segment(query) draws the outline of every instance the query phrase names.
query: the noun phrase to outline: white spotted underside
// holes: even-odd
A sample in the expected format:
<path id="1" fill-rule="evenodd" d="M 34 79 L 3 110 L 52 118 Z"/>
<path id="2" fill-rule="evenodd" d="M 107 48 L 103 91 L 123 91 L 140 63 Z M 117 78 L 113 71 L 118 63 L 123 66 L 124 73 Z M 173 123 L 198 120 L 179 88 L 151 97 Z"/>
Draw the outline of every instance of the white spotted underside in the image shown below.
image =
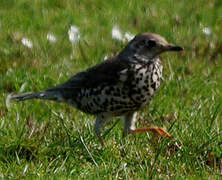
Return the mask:
<path id="1" fill-rule="evenodd" d="M 158 58 L 152 63 L 146 65 L 142 64 L 133 64 L 127 69 L 123 69 L 119 74 L 119 80 L 116 84 L 110 85 L 101 85 L 97 87 L 85 89 L 84 88 L 79 91 L 75 99 L 68 100 L 68 103 L 83 111 L 87 113 L 94 114 L 107 112 L 111 112 L 114 114 L 120 115 L 127 112 L 137 110 L 146 105 L 151 99 L 157 89 L 160 85 L 162 78 L 162 67 L 161 63 Z"/>

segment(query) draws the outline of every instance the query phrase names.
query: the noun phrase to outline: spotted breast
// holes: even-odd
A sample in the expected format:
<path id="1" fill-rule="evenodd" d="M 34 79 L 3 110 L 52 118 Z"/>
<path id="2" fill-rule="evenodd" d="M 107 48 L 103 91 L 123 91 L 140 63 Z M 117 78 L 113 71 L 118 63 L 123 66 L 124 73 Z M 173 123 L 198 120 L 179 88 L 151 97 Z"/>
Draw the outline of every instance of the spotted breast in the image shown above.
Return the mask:
<path id="1" fill-rule="evenodd" d="M 118 83 L 114 84 L 108 86 L 102 85 L 92 88 L 82 88 L 76 96 L 75 101 L 71 100 L 70 103 L 83 111 L 87 113 L 94 114 L 105 112 L 111 112 L 114 114 L 119 115 L 125 112 L 139 109 L 148 103 L 160 85 L 162 77 L 162 67 L 161 63 L 159 59 L 155 59 L 155 60 L 147 64 L 141 63 L 132 63 L 128 68 L 124 69 L 119 72 L 119 79 Z"/>

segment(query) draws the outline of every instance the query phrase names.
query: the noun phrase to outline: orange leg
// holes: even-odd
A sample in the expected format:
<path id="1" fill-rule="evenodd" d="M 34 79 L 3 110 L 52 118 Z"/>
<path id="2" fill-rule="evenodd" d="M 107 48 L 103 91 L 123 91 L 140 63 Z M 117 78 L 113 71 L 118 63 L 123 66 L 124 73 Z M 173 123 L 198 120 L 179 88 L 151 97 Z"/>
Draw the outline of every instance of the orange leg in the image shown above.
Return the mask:
<path id="1" fill-rule="evenodd" d="M 155 127 L 148 127 L 142 128 L 138 128 L 134 130 L 131 130 L 130 134 L 131 133 L 142 132 L 153 131 L 151 132 L 156 133 L 160 135 L 161 136 L 166 136 L 171 139 L 172 139 L 172 136 L 162 128 L 154 126 Z"/>

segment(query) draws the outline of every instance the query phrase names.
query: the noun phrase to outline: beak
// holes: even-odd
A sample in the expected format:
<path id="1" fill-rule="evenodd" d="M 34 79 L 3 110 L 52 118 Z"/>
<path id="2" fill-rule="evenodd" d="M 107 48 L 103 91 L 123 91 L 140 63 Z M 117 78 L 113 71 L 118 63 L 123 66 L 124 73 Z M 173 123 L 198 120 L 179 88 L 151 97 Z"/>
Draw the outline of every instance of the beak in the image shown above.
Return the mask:
<path id="1" fill-rule="evenodd" d="M 181 47 L 173 44 L 169 44 L 165 46 L 165 50 L 168 51 L 181 51 L 184 49 Z"/>

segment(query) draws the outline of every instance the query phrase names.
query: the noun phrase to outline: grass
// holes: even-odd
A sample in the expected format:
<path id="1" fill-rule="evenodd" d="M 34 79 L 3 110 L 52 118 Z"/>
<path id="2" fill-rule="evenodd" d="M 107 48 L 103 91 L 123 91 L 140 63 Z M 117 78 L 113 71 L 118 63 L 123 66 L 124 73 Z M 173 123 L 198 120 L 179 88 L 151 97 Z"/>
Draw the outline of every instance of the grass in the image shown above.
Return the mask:
<path id="1" fill-rule="evenodd" d="M 186 1 L 161 0 L 157 1 L 104 1 L 38 0 L 33 1 L 23 0 L 2 0 L 0 8 L 0 79 L 0 91 L 2 95 L 0 99 L 0 177 L 18 179 L 22 178 L 61 179 L 75 178 L 84 179 L 145 179 L 149 178 L 158 179 L 220 179 L 222 168 L 222 113 L 221 108 L 222 104 L 222 86 L 221 82 L 222 74 L 222 51 L 221 20 L 222 2 L 218 0 L 206 1 L 201 0 L 190 3 Z M 183 46 L 185 51 L 179 54 L 169 53 L 163 55 L 164 71 L 164 82 L 148 107 L 141 111 L 137 127 L 143 127 L 152 124 L 168 129 L 174 137 L 173 141 L 164 138 L 160 139 L 149 133 L 131 135 L 123 139 L 121 135 L 122 124 L 117 118 L 108 124 L 104 130 L 106 147 L 101 147 L 93 132 L 94 117 L 83 113 L 67 105 L 35 100 L 14 104 L 9 107 L 6 106 L 6 98 L 9 93 L 23 91 L 38 91 L 64 81 L 76 73 L 99 62 L 106 56 L 111 56 L 118 53 L 127 43 L 112 39 L 111 30 L 114 25 L 118 26 L 123 33 L 128 32 L 135 34 L 146 31 L 159 33 L 170 42 Z M 68 30 L 72 24 L 79 27 L 81 38 L 80 43 L 71 44 L 68 37 Z M 21 41 L 24 36 L 33 42 L 32 49 L 22 45 Z M 45 38 L 48 33 L 54 34 L 57 42 L 51 43 Z M 177 149 L 176 143 L 181 147 Z"/>

